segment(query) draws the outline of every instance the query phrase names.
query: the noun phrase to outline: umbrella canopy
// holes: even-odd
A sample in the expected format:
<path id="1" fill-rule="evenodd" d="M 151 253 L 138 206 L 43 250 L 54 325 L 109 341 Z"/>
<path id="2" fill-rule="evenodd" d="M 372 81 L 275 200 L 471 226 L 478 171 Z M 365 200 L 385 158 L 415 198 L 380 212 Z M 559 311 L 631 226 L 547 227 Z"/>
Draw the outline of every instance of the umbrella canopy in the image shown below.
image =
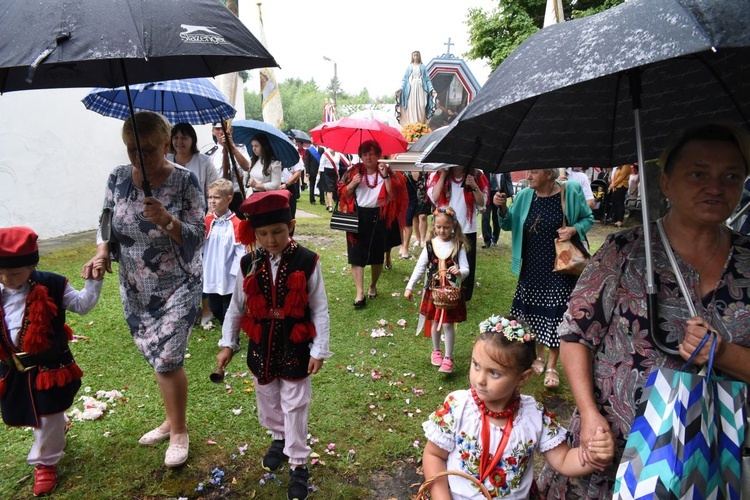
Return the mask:
<path id="1" fill-rule="evenodd" d="M 385 111 L 376 109 L 366 109 L 364 110 L 357 111 L 348 116 L 351 118 L 372 120 L 376 120 L 395 128 L 401 130 L 402 127 L 396 118 L 395 114 L 393 112 L 389 113 Z"/>
<path id="2" fill-rule="evenodd" d="M 50 88 L 93 87 L 113 88 L 127 84 L 216 75 L 236 71 L 277 65 L 273 57 L 239 20 L 218 0 L 46 0 L 40 12 L 39 3 L 14 0 L 3 2 L 0 11 L 0 92 Z"/>
<path id="3" fill-rule="evenodd" d="M 216 75 L 247 69 L 277 65 L 270 53 L 219 0 L 50 0 L 44 3 L 44 15 L 40 15 L 39 3 L 15 0 L 5 2 L 0 8 L 0 93 L 19 90 L 83 87 L 115 87 L 137 83 Z M 143 169 L 142 153 L 136 124 L 133 120 L 134 135 L 140 163 Z M 144 181 L 142 187 L 147 196 L 151 195 L 150 183 L 142 169 Z"/>
<path id="4" fill-rule="evenodd" d="M 748 125 L 750 114 L 750 51 L 743 48 L 750 45 L 750 2 L 727 0 L 630 0 L 603 13 L 547 27 L 532 35 L 497 68 L 475 99 L 452 124 L 448 133 L 426 157 L 426 161 L 445 161 L 481 168 L 487 172 L 575 166 L 609 166 L 632 162 L 637 151 L 634 108 L 640 109 L 642 144 L 645 159 L 657 157 L 671 133 L 702 120 L 721 120 Z"/>
<path id="5" fill-rule="evenodd" d="M 306 132 L 298 129 L 291 129 L 287 131 L 287 135 L 292 135 L 297 142 L 301 142 L 312 143 L 312 139 L 310 135 Z"/>
<path id="6" fill-rule="evenodd" d="M 377 141 L 381 148 L 383 155 L 405 152 L 408 144 L 398 129 L 389 126 L 377 120 L 365 120 L 346 117 L 336 121 L 323 123 L 319 125 L 310 131 L 314 143 L 343 153 L 356 154 L 360 145 L 364 142 L 371 140 Z"/>
<path id="7" fill-rule="evenodd" d="M 236 111 L 211 81 L 205 78 L 190 79 L 130 85 L 130 95 L 134 111 L 155 111 L 165 116 L 171 124 L 182 123 L 198 124 L 217 123 L 235 117 Z M 115 89 L 97 88 L 91 91 L 82 101 L 86 108 L 103 115 L 125 120 L 131 113 L 128 97 L 124 86 Z"/>
<path id="8" fill-rule="evenodd" d="M 250 149 L 252 138 L 259 133 L 264 133 L 268 136 L 270 144 L 276 158 L 281 162 L 284 167 L 290 167 L 296 165 L 300 160 L 300 155 L 296 147 L 286 134 L 277 128 L 267 123 L 256 120 L 237 120 L 232 123 L 232 138 L 235 143 L 244 144 Z"/>
<path id="9" fill-rule="evenodd" d="M 445 136 L 448 131 L 448 125 L 443 127 L 440 127 L 422 136 L 409 147 L 408 152 L 428 152 Z"/>

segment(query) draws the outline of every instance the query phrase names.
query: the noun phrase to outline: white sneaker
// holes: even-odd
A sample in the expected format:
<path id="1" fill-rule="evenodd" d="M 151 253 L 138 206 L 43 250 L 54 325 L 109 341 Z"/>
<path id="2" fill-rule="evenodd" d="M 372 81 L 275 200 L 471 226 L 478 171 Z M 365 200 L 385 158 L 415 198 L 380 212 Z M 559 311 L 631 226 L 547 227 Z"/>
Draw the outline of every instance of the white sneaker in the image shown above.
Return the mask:
<path id="1" fill-rule="evenodd" d="M 412 246 L 412 248 L 419 248 L 421 245 L 419 241 L 420 240 L 415 240 Z"/>

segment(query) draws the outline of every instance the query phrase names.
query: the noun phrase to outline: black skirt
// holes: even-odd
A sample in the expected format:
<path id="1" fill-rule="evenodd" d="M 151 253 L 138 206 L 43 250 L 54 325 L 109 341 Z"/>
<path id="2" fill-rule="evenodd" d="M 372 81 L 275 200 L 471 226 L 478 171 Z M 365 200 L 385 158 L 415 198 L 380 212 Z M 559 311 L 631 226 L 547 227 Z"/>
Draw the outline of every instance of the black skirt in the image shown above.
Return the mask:
<path id="1" fill-rule="evenodd" d="M 348 264 L 355 266 L 364 267 L 368 265 L 383 265 L 385 256 L 389 241 L 387 228 L 385 220 L 379 217 L 380 207 L 371 208 L 357 207 L 358 221 L 358 234 L 347 233 Z"/>

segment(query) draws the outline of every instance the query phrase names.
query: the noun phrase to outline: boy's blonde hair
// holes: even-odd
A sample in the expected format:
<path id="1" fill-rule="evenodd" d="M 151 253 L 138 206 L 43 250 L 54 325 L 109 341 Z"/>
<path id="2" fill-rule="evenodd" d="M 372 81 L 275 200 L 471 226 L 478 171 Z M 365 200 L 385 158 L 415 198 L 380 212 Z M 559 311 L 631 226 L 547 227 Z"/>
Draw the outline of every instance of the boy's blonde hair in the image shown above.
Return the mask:
<path id="1" fill-rule="evenodd" d="M 434 222 L 436 217 L 442 216 L 446 217 L 454 223 L 454 229 L 452 233 L 451 241 L 453 244 L 453 248 L 451 256 L 455 258 L 458 254 L 460 249 L 463 248 L 468 252 L 470 248 L 470 244 L 462 230 L 461 224 L 456 220 L 456 211 L 449 206 L 442 206 L 435 209 L 432 214 L 432 223 L 430 227 L 429 239 L 433 239 L 436 237 L 436 233 L 434 229 Z"/>
<path id="2" fill-rule="evenodd" d="M 222 178 L 214 181 L 209 184 L 208 189 L 209 193 L 213 189 L 217 189 L 222 196 L 233 196 L 234 190 L 232 182 L 227 179 Z"/>

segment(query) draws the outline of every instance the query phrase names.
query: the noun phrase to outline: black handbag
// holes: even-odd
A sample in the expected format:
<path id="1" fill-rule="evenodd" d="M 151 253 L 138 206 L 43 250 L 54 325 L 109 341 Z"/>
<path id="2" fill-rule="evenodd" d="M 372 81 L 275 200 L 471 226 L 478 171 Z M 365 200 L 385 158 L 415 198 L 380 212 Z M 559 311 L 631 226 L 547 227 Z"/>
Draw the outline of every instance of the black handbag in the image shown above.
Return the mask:
<path id="1" fill-rule="evenodd" d="M 338 210 L 338 202 L 337 202 L 331 215 L 330 228 L 336 230 L 357 234 L 359 221 L 357 213 L 345 213 Z"/>

